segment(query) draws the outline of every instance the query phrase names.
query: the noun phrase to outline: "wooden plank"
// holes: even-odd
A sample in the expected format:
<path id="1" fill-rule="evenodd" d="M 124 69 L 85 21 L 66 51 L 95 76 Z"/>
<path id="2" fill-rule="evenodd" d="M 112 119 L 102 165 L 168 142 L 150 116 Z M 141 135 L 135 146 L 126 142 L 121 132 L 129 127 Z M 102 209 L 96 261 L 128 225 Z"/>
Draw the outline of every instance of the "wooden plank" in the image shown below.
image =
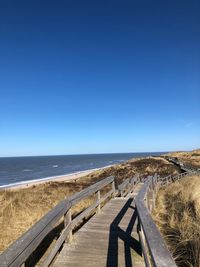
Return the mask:
<path id="1" fill-rule="evenodd" d="M 65 213 L 64 220 L 64 228 L 69 227 L 71 226 L 72 216 L 71 212 L 71 208 L 70 208 L 67 213 L 66 215 Z M 72 240 L 72 229 L 71 229 L 66 237 L 65 241 L 70 243 Z"/>
<path id="2" fill-rule="evenodd" d="M 113 193 L 113 189 L 111 189 L 104 197 L 105 199 L 98 199 L 94 204 L 90 206 L 86 209 L 79 215 L 71 221 L 71 213 L 69 214 L 70 209 L 67 214 L 66 228 L 63 231 L 61 235 L 56 242 L 56 243 L 53 248 L 49 255 L 47 257 L 45 261 L 42 266 L 43 267 L 48 267 L 53 260 L 57 253 L 60 248 L 63 244 L 68 235 L 70 235 L 69 242 L 69 244 L 72 240 L 72 231 L 76 225 L 80 223 L 84 218 L 90 215 L 92 211 L 94 211 L 95 208 L 100 207 L 100 203 L 104 200 Z"/>
<path id="3" fill-rule="evenodd" d="M 132 219 L 135 210 L 133 209 L 134 203 L 133 199 L 130 199 L 118 198 L 116 199 L 112 199 L 102 208 L 101 213 L 94 216 L 75 234 L 74 243 L 70 244 L 64 244 L 63 248 L 53 264 L 54 267 L 63 266 L 74 266 L 78 267 L 87 266 L 112 266 L 136 266 L 144 267 L 144 262 L 142 257 L 138 255 L 137 259 L 138 265 L 132 259 L 136 257 L 133 253 L 132 243 L 134 239 L 130 236 L 137 236 L 136 227 L 137 222 Z M 126 262 L 128 257 L 127 257 L 126 253 L 130 252 L 130 257 L 131 265 Z M 129 228 L 130 222 L 136 225 L 130 229 Z M 116 256 L 117 260 L 118 265 L 116 265 Z"/>
<path id="4" fill-rule="evenodd" d="M 37 247 L 46 236 L 54 227 L 54 226 L 65 213 L 74 205 L 80 201 L 90 196 L 95 193 L 103 187 L 113 182 L 115 177 L 111 176 L 104 179 L 75 194 L 69 198 L 60 202 L 55 208 L 50 211 L 44 216 L 32 227 L 16 241 L 5 251 L 0 255 L 0 266 L 6 266 L 15 267 L 21 266 Z"/>
<path id="5" fill-rule="evenodd" d="M 87 216 L 98 206 L 98 201 L 88 208 L 78 216 L 74 219 L 72 220 L 70 224 L 68 224 L 66 228 L 65 228 L 60 236 L 56 242 L 56 243 L 53 248 L 49 255 L 47 257 L 45 261 L 42 266 L 43 267 L 48 267 L 56 255 L 58 251 L 63 244 L 66 238 L 70 232 L 82 219 Z"/>
<path id="6" fill-rule="evenodd" d="M 143 254 L 146 267 L 151 267 L 149 258 L 148 257 L 148 249 L 146 248 L 144 234 L 142 231 L 141 227 L 138 232 L 139 236 L 140 243 L 142 248 L 142 252 Z"/>
<path id="7" fill-rule="evenodd" d="M 110 197 L 111 197 L 114 192 L 112 188 L 111 190 L 107 192 L 104 196 L 100 198 L 100 203 L 104 202 L 105 201 Z"/>
<path id="8" fill-rule="evenodd" d="M 147 243 L 150 255 L 153 262 L 156 267 L 176 267 L 176 265 L 162 237 L 151 216 L 148 209 L 147 208 L 144 203 L 144 199 L 146 195 L 152 180 L 152 177 L 149 177 L 142 188 L 141 189 L 136 197 L 135 202 L 139 218 L 144 234 L 146 242 Z"/>
<path id="9" fill-rule="evenodd" d="M 92 211 L 94 211 L 98 205 L 99 204 L 97 200 L 95 203 L 90 206 L 81 213 L 78 216 L 73 219 L 71 225 L 72 225 L 72 229 L 78 224 L 86 217 L 90 215 Z"/>
<path id="10" fill-rule="evenodd" d="M 42 265 L 42 267 L 48 267 L 51 263 L 58 251 L 62 245 L 64 243 L 67 236 L 71 230 L 71 225 L 68 225 L 62 232 L 57 241 L 56 242 L 56 243 L 50 253 L 47 257 Z"/>
<path id="11" fill-rule="evenodd" d="M 118 186 L 118 190 L 119 190 L 121 196 L 125 196 L 128 192 L 129 190 L 128 189 L 130 188 L 128 188 L 130 184 L 130 179 L 126 179 L 123 183 Z"/>
<path id="12" fill-rule="evenodd" d="M 1 265 L 0 266 L 21 266 L 34 250 L 41 242 L 45 237 L 53 228 L 55 224 L 64 214 L 70 207 L 70 203 L 66 203 L 66 201 L 61 201 L 54 209 L 49 212 L 32 227 L 25 233 L 16 241 L 4 252 L 0 255 L 0 261 Z"/>
<path id="13" fill-rule="evenodd" d="M 83 190 L 82 191 L 75 194 L 70 198 L 69 199 L 70 202 L 72 206 L 74 205 L 95 193 L 99 190 L 100 190 L 107 185 L 113 182 L 114 181 L 114 177 L 112 176 L 110 177 L 108 177 L 94 184 Z"/>
<path id="14" fill-rule="evenodd" d="M 101 198 L 100 191 L 97 191 L 97 200 L 98 204 L 97 209 L 97 213 L 100 213 L 101 206 L 100 205 L 100 200 Z"/>

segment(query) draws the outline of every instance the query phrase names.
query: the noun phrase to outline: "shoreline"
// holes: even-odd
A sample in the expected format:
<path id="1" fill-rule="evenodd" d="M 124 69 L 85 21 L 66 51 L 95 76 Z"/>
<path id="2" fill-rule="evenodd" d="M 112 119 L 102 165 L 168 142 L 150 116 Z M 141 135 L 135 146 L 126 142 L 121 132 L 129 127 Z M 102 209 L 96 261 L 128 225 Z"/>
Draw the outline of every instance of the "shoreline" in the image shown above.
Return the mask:
<path id="1" fill-rule="evenodd" d="M 115 164 L 111 165 L 107 165 L 103 167 L 85 170 L 72 173 L 65 174 L 56 176 L 53 176 L 42 178 L 30 180 L 18 182 L 0 186 L 0 191 L 7 190 L 11 190 L 28 188 L 32 186 L 38 185 L 41 184 L 48 182 L 66 182 L 73 181 L 77 179 L 87 175 L 98 170 L 101 170 L 117 165 Z"/>

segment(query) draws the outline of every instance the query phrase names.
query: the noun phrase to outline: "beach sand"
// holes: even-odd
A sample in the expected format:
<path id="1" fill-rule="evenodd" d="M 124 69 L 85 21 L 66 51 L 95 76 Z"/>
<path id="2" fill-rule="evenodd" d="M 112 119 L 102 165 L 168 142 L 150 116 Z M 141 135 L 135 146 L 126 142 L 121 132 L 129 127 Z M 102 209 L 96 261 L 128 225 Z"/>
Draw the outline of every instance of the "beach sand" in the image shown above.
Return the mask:
<path id="1" fill-rule="evenodd" d="M 0 186 L 0 190 L 17 190 L 26 188 L 30 188 L 30 187 L 52 181 L 53 182 L 67 182 L 76 181 L 76 179 L 78 179 L 94 172 L 98 170 L 102 170 L 111 166 L 112 165 L 110 165 L 100 168 L 98 168 L 87 170 L 77 172 L 64 175 L 62 175 L 50 177 L 40 179 L 36 180 L 38 179 L 33 180 L 20 182 L 15 184 L 11 184 Z"/>

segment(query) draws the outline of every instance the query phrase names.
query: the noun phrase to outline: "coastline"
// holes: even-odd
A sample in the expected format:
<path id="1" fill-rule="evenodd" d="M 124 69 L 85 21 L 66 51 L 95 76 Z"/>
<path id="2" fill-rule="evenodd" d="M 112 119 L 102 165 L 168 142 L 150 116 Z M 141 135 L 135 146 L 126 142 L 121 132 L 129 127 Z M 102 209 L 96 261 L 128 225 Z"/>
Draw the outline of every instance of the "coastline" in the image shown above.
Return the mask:
<path id="1" fill-rule="evenodd" d="M 0 163 L 0 168 L 2 165 L 2 169 L 0 171 L 0 177 L 2 172 L 0 187 L 0 191 L 5 190 L 30 187 L 30 186 L 47 182 L 54 181 L 74 181 L 80 177 L 85 176 L 89 174 L 94 171 L 102 169 L 121 164 L 132 159 L 143 158 L 143 157 L 152 156 L 148 154 L 161 154 L 158 152 L 147 153 L 125 153 L 125 156 L 122 156 L 121 153 L 117 154 L 113 156 L 109 154 L 96 155 L 94 160 L 92 155 L 86 155 L 87 164 L 82 166 L 83 156 L 79 157 L 78 155 L 75 156 L 76 160 L 80 161 L 79 170 L 74 170 L 72 168 L 65 172 L 58 174 L 54 171 L 48 170 L 48 172 L 42 176 L 42 173 L 33 177 L 34 175 L 29 174 L 21 173 L 22 170 L 25 171 L 30 169 L 32 171 L 36 163 L 40 168 L 47 163 L 53 166 L 59 166 L 56 164 L 62 165 L 64 159 L 70 164 L 73 165 L 74 157 L 70 158 L 69 156 L 58 156 L 54 156 L 52 161 L 52 156 L 44 156 L 41 162 L 40 156 L 38 161 L 36 156 L 34 159 L 34 163 L 32 167 L 32 158 L 23 157 L 19 160 L 18 158 L 13 158 L 11 167 L 8 163 L 8 159 L 4 157 Z M 17 169 L 17 175 L 15 180 L 15 174 L 12 178 L 13 173 L 12 166 L 18 165 L 19 165 L 21 169 Z M 103 161 L 99 164 L 95 164 L 98 160 L 102 159 L 103 155 Z M 94 165 L 95 166 L 91 166 L 88 162 L 94 162 Z M 28 161 L 24 165 L 24 158 Z M 9 175 L 8 169 L 12 170 Z M 4 178 L 4 172 L 7 173 Z M 85 169 L 81 169 L 81 167 L 85 167 Z"/>
<path id="2" fill-rule="evenodd" d="M 14 183 L 9 184 L 0 186 L 0 191 L 7 190 L 15 190 L 27 188 L 37 185 L 42 184 L 48 182 L 68 182 L 76 180 L 98 170 L 101 170 L 117 165 L 115 164 L 111 165 L 107 165 L 103 167 L 99 168 L 90 169 L 76 172 L 72 173 L 55 176 L 46 177 L 44 178 L 36 179 Z"/>

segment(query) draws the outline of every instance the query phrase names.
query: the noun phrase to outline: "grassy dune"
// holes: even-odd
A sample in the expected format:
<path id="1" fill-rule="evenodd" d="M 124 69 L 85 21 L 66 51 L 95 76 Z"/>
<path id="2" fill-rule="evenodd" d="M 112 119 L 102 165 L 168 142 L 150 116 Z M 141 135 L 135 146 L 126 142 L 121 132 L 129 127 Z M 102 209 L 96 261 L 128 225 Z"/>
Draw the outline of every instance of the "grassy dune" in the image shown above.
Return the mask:
<path id="1" fill-rule="evenodd" d="M 154 212 L 154 218 L 162 233 L 173 256 L 176 260 L 177 265 L 181 267 L 200 267 L 200 176 L 192 176 L 184 178 L 180 181 L 173 183 L 159 190 L 158 196 L 157 197 L 156 208 Z"/>
<path id="2" fill-rule="evenodd" d="M 162 176 L 165 176 L 169 174 L 177 174 L 179 169 L 172 164 L 161 158 L 144 158 L 142 159 L 134 159 L 122 164 L 113 166 L 103 170 L 99 170 L 84 177 L 80 178 L 73 182 L 49 182 L 22 189 L 0 191 L 0 234 L 1 238 L 0 247 L 0 251 L 4 250 L 24 232 L 28 229 L 46 213 L 55 206 L 58 202 L 67 197 L 102 179 L 111 175 L 115 176 L 119 185 L 124 179 L 132 177 L 134 174 L 139 173 L 144 176 L 150 175 L 156 172 Z M 75 213 L 80 211 L 91 203 L 92 199 L 87 199 L 76 206 L 74 210 Z"/>
<path id="3" fill-rule="evenodd" d="M 196 149 L 198 150 L 194 150 L 189 152 L 175 152 L 167 154 L 168 156 L 175 157 L 179 158 L 183 163 L 194 166 L 195 167 L 196 167 L 200 168 L 200 149 Z"/>

